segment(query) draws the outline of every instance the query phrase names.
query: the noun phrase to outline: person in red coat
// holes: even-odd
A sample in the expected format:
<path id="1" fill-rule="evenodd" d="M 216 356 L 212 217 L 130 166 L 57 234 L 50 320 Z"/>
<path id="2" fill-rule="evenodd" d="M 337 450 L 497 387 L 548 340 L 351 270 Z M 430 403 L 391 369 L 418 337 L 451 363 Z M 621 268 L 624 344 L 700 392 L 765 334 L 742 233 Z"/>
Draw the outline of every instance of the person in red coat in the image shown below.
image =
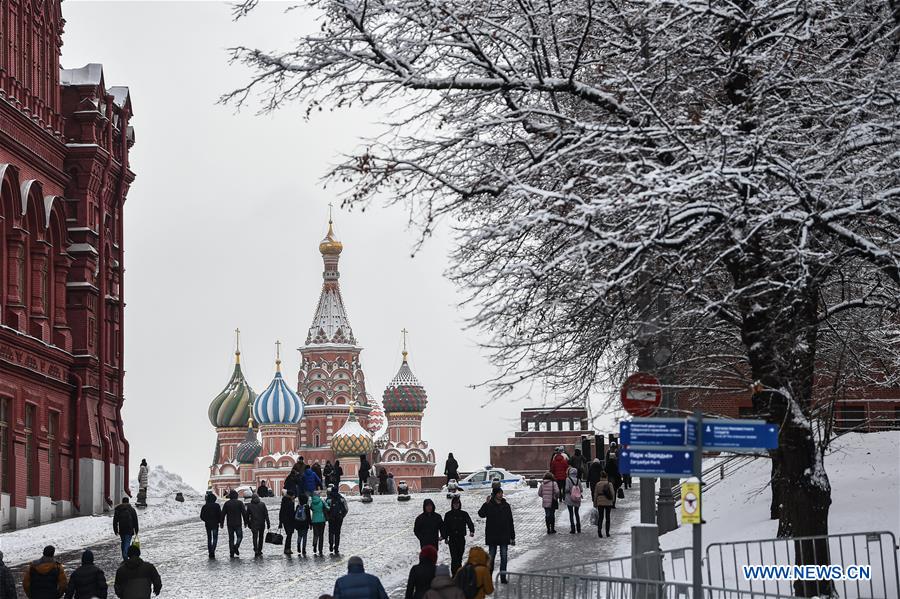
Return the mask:
<path id="1" fill-rule="evenodd" d="M 556 448 L 550 462 L 550 471 L 559 488 L 559 497 L 564 496 L 565 482 L 568 474 L 569 464 L 569 459 L 563 450 L 562 446 Z"/>

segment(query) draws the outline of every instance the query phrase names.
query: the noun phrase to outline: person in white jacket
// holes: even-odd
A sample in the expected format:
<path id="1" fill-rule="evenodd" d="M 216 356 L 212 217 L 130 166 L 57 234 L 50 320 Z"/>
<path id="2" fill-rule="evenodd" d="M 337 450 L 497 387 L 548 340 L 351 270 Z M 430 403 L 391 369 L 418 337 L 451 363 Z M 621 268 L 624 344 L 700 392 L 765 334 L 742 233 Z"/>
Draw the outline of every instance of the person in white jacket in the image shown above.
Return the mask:
<path id="1" fill-rule="evenodd" d="M 148 484 L 149 472 L 146 459 L 142 459 L 139 470 L 138 477 L 138 488 L 139 486 L 137 506 L 146 506 L 146 500 Z"/>

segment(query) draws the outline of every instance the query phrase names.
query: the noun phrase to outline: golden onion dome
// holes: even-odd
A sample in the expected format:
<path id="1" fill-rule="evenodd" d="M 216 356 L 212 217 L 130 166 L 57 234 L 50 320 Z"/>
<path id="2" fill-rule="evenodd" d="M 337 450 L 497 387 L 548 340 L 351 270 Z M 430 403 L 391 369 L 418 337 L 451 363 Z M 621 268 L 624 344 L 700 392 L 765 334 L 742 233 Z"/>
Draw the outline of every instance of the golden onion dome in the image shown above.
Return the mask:
<path id="1" fill-rule="evenodd" d="M 353 405 L 351 405 L 347 421 L 333 436 L 331 442 L 331 448 L 337 457 L 348 457 L 371 453 L 374 448 L 374 444 L 371 434 L 362 427 L 357 420 Z"/>
<path id="2" fill-rule="evenodd" d="M 343 246 L 341 242 L 336 239 L 333 229 L 333 223 L 331 219 L 329 219 L 329 224 L 328 231 L 324 239 L 320 243 L 319 248 L 322 255 L 338 255 L 342 252 Z"/>

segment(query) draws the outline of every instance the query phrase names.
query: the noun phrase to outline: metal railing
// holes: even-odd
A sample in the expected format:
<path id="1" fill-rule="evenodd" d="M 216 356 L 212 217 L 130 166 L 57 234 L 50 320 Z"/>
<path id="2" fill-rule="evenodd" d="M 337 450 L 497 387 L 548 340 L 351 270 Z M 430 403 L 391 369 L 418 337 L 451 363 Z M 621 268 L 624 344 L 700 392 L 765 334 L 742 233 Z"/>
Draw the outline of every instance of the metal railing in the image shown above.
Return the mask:
<path id="1" fill-rule="evenodd" d="M 752 454 L 735 454 L 722 458 L 717 458 L 713 464 L 702 471 L 702 479 L 704 482 L 704 492 L 714 487 L 728 477 L 759 458 L 759 456 Z M 678 507 L 681 501 L 681 484 L 680 482 L 672 486 L 672 493 L 675 500 L 675 506 Z"/>
<path id="2" fill-rule="evenodd" d="M 751 591 L 756 590 L 792 595 L 808 596 L 815 593 L 835 595 L 845 599 L 897 599 L 900 595 L 900 571 L 898 567 L 896 538 L 892 532 L 869 532 L 720 543 L 710 544 L 706 550 L 707 582 L 712 585 Z M 748 580 L 743 570 L 744 566 L 802 565 L 839 565 L 845 569 L 852 565 L 870 566 L 870 578 L 866 580 L 835 579 L 828 581 L 778 580 Z"/>
<path id="3" fill-rule="evenodd" d="M 683 581 L 658 581 L 627 578 L 579 575 L 570 574 L 523 573 L 507 572 L 508 584 L 500 584 L 499 575 L 495 581 L 495 599 L 789 599 L 791 595 L 780 595 L 774 592 L 765 592 L 757 590 L 732 589 L 710 586 L 704 586 L 700 597 L 695 597 L 690 584 Z"/>
<path id="4" fill-rule="evenodd" d="M 543 574 L 582 575 L 615 578 L 629 578 L 650 579 L 654 578 L 653 573 L 661 573 L 664 580 L 675 581 L 690 580 L 693 553 L 691 548 L 679 548 L 671 550 L 656 552 L 648 552 L 641 554 L 597 561 L 583 562 L 548 568 L 531 569 L 531 572 Z"/>

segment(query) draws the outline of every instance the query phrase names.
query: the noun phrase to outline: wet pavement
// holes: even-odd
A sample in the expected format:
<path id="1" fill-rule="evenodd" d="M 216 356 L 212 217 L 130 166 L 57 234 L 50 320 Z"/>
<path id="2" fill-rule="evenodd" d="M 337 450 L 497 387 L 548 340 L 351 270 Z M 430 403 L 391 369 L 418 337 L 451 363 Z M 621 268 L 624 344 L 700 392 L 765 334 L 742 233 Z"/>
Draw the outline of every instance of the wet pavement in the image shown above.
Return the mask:
<path id="1" fill-rule="evenodd" d="M 362 556 L 367 571 L 379 576 L 391 597 L 402 597 L 409 568 L 418 561 L 419 543 L 412 533 L 413 522 L 422 509 L 422 499 L 429 497 L 435 501 L 439 514 L 449 510 L 449 501 L 442 494 L 413 495 L 411 502 L 398 502 L 394 496 L 376 496 L 372 504 L 363 504 L 356 498 L 349 499 L 349 512 L 344 522 L 340 557 L 312 557 L 310 546 L 306 558 L 284 555 L 282 546 L 265 545 L 263 558 L 254 558 L 250 531 L 245 529 L 241 558 L 228 559 L 227 530 L 220 531 L 217 559 L 208 559 L 204 527 L 200 520 L 171 524 L 140 532 L 142 557 L 156 566 L 162 576 L 164 597 L 220 597 L 226 594 L 250 599 L 282 597 L 313 598 L 332 591 L 335 579 L 346 572 L 346 562 L 352 554 Z M 540 500 L 532 488 L 505 494 L 513 509 L 518 543 L 509 550 L 509 570 L 520 571 L 628 554 L 629 526 L 637 521 L 638 490 L 636 486 L 613 512 L 613 538 L 598 539 L 596 527 L 588 524 L 589 505 L 583 505 L 583 534 L 569 534 L 568 514 L 564 506 L 558 513 L 557 535 L 547 535 Z M 115 571 L 121 561 L 118 539 L 111 536 L 109 542 L 93 546 L 96 564 L 105 571 L 110 584 L 110 598 Z M 484 522 L 476 514 L 485 494 L 463 494 L 463 508 L 469 512 L 476 526 L 475 543 L 484 543 Z M 79 550 L 58 556 L 69 575 L 81 562 Z M 278 504 L 269 505 L 273 529 L 277 528 Z M 21 579 L 27 565 L 14 567 L 21 598 Z M 449 562 L 449 550 L 442 544 L 438 562 Z"/>

